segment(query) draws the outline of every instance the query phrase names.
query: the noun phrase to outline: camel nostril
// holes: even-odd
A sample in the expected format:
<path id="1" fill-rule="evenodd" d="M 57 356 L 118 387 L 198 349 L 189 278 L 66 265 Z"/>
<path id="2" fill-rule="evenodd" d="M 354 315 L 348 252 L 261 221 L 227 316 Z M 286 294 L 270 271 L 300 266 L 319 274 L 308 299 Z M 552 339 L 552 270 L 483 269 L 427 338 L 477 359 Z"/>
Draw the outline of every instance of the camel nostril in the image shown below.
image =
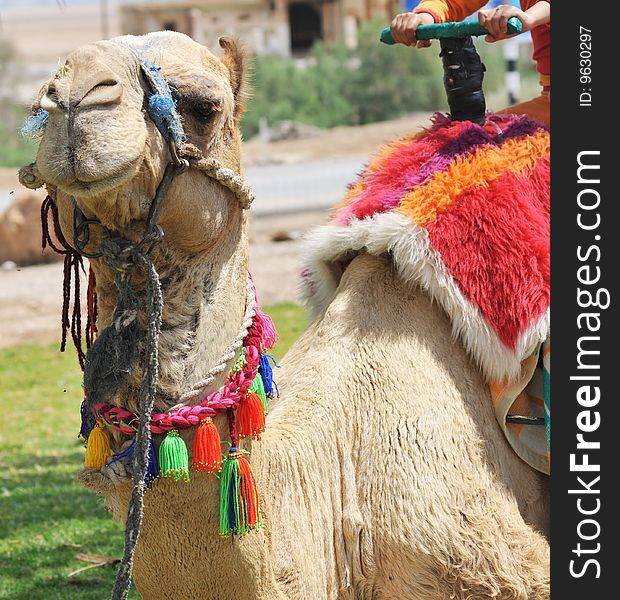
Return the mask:
<path id="1" fill-rule="evenodd" d="M 93 87 L 91 91 L 92 91 L 100 87 L 112 87 L 118 85 L 117 81 L 112 79 L 108 79 L 108 80 L 101 81 L 101 82 L 94 86 Z"/>
<path id="2" fill-rule="evenodd" d="M 113 79 L 106 79 L 93 86 L 82 98 L 77 104 L 78 107 L 82 108 L 115 103 L 119 102 L 122 96 L 123 88 L 120 83 Z"/>
<path id="3" fill-rule="evenodd" d="M 47 91 L 46 96 L 51 100 L 54 102 L 58 102 L 58 93 L 55 85 L 54 84 L 50 84 Z"/>
<path id="4" fill-rule="evenodd" d="M 40 104 L 40 108 L 48 111 L 56 109 L 61 108 L 59 101 L 58 92 L 56 87 L 53 83 L 48 86 L 46 94 L 41 98 Z"/>

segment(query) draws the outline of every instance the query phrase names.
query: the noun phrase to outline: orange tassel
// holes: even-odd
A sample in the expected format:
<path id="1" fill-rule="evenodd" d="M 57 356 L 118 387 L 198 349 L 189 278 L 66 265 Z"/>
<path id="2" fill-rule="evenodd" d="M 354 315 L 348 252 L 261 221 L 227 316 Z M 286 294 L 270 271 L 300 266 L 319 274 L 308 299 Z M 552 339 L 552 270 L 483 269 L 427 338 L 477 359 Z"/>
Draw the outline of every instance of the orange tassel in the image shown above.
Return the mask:
<path id="1" fill-rule="evenodd" d="M 263 404 L 259 395 L 253 392 L 248 392 L 238 405 L 237 412 L 237 416 L 238 432 L 241 437 L 250 437 L 254 439 L 260 439 L 260 435 L 265 429 L 265 412 Z"/>
<path id="2" fill-rule="evenodd" d="M 111 448 L 110 435 L 100 418 L 98 419 L 95 426 L 90 433 L 86 445 L 85 466 L 95 470 L 100 470 L 107 462 L 111 455 Z"/>
<path id="3" fill-rule="evenodd" d="M 221 442 L 218 430 L 210 416 L 202 419 L 195 436 L 194 445 L 193 466 L 196 470 L 210 472 L 208 473 L 220 472 L 222 468 L 222 461 Z"/>
<path id="4" fill-rule="evenodd" d="M 249 528 L 254 529 L 260 525 L 259 497 L 256 482 L 247 458 L 243 456 L 238 456 L 239 470 L 241 475 L 240 482 L 240 491 L 239 489 L 240 502 L 244 506 L 244 510 Z"/>

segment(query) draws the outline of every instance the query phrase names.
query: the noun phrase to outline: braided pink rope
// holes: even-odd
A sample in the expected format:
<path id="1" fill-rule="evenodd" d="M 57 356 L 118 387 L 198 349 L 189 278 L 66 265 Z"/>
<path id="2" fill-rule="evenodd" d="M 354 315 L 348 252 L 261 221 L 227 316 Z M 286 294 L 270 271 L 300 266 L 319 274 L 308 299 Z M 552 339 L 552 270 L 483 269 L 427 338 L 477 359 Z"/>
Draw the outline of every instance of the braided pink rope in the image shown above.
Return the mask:
<path id="1" fill-rule="evenodd" d="M 271 349 L 278 339 L 273 320 L 257 308 L 243 343 L 245 363 L 241 369 L 230 373 L 221 389 L 210 393 L 197 405 L 176 407 L 171 413 L 155 413 L 151 415 L 150 428 L 152 433 L 164 433 L 173 429 L 183 429 L 199 425 L 202 418 L 211 417 L 218 413 L 236 409 L 240 401 L 251 386 L 257 374 L 262 350 Z M 95 406 L 96 415 L 111 426 L 125 434 L 132 435 L 136 433 L 139 417 L 124 408 L 103 403 Z"/>
<path id="2" fill-rule="evenodd" d="M 248 271 L 248 276 L 254 292 L 255 302 L 255 316 L 259 323 L 258 326 L 260 327 L 262 340 L 262 347 L 265 349 L 270 349 L 275 345 L 279 338 L 278 334 L 272 319 L 261 310 L 260 308 L 252 275 Z"/>

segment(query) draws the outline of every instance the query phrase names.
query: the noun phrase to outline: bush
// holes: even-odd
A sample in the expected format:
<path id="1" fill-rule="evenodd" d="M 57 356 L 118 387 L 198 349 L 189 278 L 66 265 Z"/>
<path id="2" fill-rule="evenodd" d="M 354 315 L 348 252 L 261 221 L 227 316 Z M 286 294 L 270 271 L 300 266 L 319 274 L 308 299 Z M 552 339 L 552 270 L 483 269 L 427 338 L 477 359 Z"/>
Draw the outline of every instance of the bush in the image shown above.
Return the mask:
<path id="1" fill-rule="evenodd" d="M 19 130 L 24 119 L 27 115 L 26 109 L 16 105 L 6 98 L 3 107 L 0 111 L 0 158 L 0 166 L 7 167 L 19 167 L 28 164 L 35 159 L 37 143 L 31 139 L 25 138 L 20 134 Z"/>
<path id="2" fill-rule="evenodd" d="M 350 50 L 340 43 L 316 42 L 308 59 L 302 67 L 289 59 L 258 56 L 255 61 L 254 95 L 242 124 L 243 134 L 248 137 L 258 133 L 260 119 L 264 117 L 271 123 L 281 120 L 291 120 L 326 128 L 342 125 L 353 125 L 388 119 L 417 110 L 434 110 L 445 106 L 439 61 L 432 53 L 416 52 L 404 47 L 388 47 L 377 42 L 381 23 L 371 22 L 360 28 L 358 49 Z"/>
<path id="3" fill-rule="evenodd" d="M 17 105 L 11 97 L 11 91 L 15 84 L 15 73 L 18 67 L 14 63 L 14 51 L 10 43 L 0 37 L 0 166 L 17 167 L 30 163 L 34 158 L 36 151 L 36 145 L 32 140 L 24 139 L 19 133 L 19 129 L 27 113 L 25 108 Z"/>
<path id="4" fill-rule="evenodd" d="M 390 47 L 379 43 L 378 38 L 383 23 L 374 21 L 361 26 L 358 37 L 358 47 L 352 50 L 339 43 L 316 42 L 304 66 L 299 66 L 293 60 L 259 56 L 255 62 L 254 95 L 242 123 L 244 137 L 250 137 L 258 132 L 260 119 L 265 117 L 270 124 L 285 119 L 325 128 L 343 125 L 357 125 L 394 118 L 415 111 L 447 110 L 438 41 L 429 50 L 417 50 L 399 45 Z M 487 68 L 484 87 L 488 92 L 497 89 L 503 84 L 503 60 L 500 46 L 479 43 L 479 48 Z"/>
<path id="5" fill-rule="evenodd" d="M 446 107 L 445 95 L 442 78 L 443 74 L 438 54 L 438 44 L 433 49 L 422 51 L 400 45 L 388 46 L 378 43 L 377 32 L 381 30 L 376 23 L 371 23 L 360 29 L 359 44 L 355 52 L 359 67 L 352 73 L 353 87 L 350 98 L 354 105 L 357 116 L 356 124 L 363 124 L 393 118 L 409 112 L 438 110 Z"/>

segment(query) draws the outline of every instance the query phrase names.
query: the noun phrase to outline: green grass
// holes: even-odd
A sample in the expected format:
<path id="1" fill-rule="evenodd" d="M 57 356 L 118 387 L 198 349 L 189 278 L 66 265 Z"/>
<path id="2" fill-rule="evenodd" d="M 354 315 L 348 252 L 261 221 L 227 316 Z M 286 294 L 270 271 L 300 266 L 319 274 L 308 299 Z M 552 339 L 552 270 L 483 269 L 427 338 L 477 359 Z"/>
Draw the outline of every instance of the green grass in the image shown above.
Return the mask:
<path id="1" fill-rule="evenodd" d="M 20 167 L 28 164 L 35 160 L 36 154 L 37 144 L 34 140 L 19 138 L 13 131 L 8 134 L 0 128 L 0 138 L 9 142 L 0 144 L 0 166 L 9 168 L 14 167 Z"/>
<path id="2" fill-rule="evenodd" d="M 121 558 L 123 529 L 104 509 L 101 500 L 77 484 L 74 478 L 83 461 L 83 447 L 76 435 L 79 428 L 79 406 L 82 398 L 81 373 L 72 351 L 61 355 L 56 346 L 26 345 L 0 351 L 0 599 L 23 600 L 98 600 L 109 597 L 115 570 L 110 567 L 93 568 L 67 579 L 69 573 L 88 564 L 74 558 L 80 552 Z M 275 320 L 281 339 L 272 353 L 280 359 L 307 325 L 302 307 L 287 302 L 265 309 Z M 134 590 L 129 597 L 136 600 L 139 596 Z"/>
<path id="3" fill-rule="evenodd" d="M 0 89 L 0 139 L 2 142 L 0 145 L 0 166 L 5 167 L 20 167 L 28 164 L 35 159 L 38 142 L 34 139 L 28 138 L 21 135 L 19 131 L 22 124 L 29 111 L 24 107 L 14 103 L 10 100 L 6 98 L 1 98 L 2 94 Z M 0 73 L 2 70 L 2 50 L 0 41 Z"/>
<path id="4" fill-rule="evenodd" d="M 271 353 L 277 360 L 281 359 L 290 347 L 307 327 L 307 318 L 305 310 L 300 306 L 294 303 L 281 303 L 265 308 L 265 310 L 272 318 L 278 330 L 280 340 L 276 345 Z M 277 378 L 277 371 L 274 376 Z"/>

